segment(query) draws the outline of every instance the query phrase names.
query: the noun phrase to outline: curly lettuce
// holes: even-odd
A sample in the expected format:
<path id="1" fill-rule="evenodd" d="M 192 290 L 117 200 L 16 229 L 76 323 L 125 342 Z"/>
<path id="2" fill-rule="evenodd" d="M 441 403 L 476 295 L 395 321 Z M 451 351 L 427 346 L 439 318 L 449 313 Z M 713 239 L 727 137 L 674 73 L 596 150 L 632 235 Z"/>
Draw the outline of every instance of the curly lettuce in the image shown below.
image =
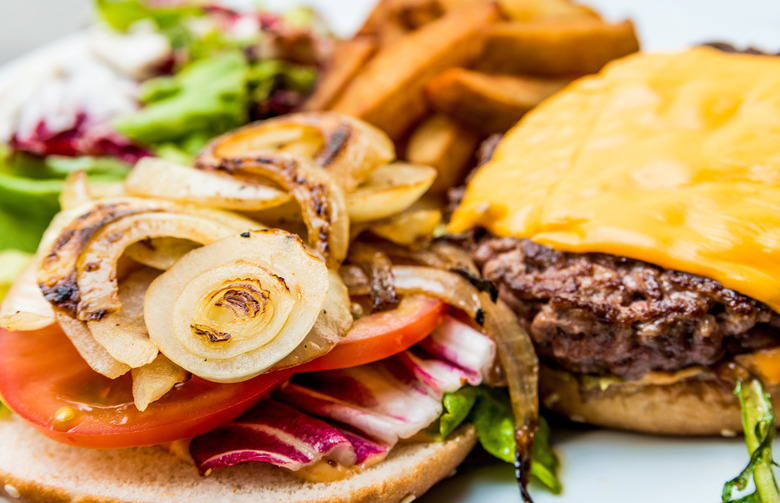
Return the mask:
<path id="1" fill-rule="evenodd" d="M 443 438 L 448 435 L 464 421 L 471 421 L 475 426 L 480 444 L 490 454 L 508 463 L 514 463 L 515 453 L 514 419 L 508 394 L 504 390 L 492 389 L 484 387 L 466 387 L 456 392 L 446 394 L 443 399 L 444 412 L 439 421 L 439 433 Z M 550 429 L 544 418 L 540 417 L 533 448 L 532 476 L 539 482 L 555 494 L 561 494 L 562 486 L 557 476 L 559 462 L 549 443 Z"/>

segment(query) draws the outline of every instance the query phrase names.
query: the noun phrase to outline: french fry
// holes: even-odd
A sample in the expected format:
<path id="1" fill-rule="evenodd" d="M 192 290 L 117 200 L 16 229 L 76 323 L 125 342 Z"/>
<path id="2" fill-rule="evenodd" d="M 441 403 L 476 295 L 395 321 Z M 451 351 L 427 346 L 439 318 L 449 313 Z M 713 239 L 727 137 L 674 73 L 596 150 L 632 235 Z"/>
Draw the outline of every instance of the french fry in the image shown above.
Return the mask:
<path id="1" fill-rule="evenodd" d="M 415 164 L 420 164 L 432 166 L 437 169 L 438 175 L 429 193 L 436 196 L 443 196 L 447 189 L 457 185 L 461 182 L 472 159 L 479 140 L 479 135 L 472 130 L 459 124 L 448 116 L 443 114 L 435 114 L 419 125 L 412 134 L 407 145 L 406 159 Z"/>
<path id="2" fill-rule="evenodd" d="M 409 34 L 393 45 L 383 48 L 351 82 L 334 105 L 331 110 L 362 118 L 383 130 L 396 141 L 403 135 L 409 127 L 426 114 L 427 106 L 423 89 L 426 82 L 447 68 L 469 64 L 481 51 L 480 35 L 484 28 L 498 19 L 497 9 L 493 3 L 480 3 L 453 12 Z"/>
<path id="3" fill-rule="evenodd" d="M 511 19 L 516 21 L 531 22 L 547 19 L 600 19 L 599 15 L 589 7 L 579 4 L 574 3 L 569 0 L 498 0 L 499 6 L 504 13 Z"/>
<path id="4" fill-rule="evenodd" d="M 375 3 L 374 7 L 356 33 L 356 36 L 374 36 L 378 35 L 382 27 L 385 23 L 391 12 L 393 5 L 397 0 L 380 0 Z"/>
<path id="5" fill-rule="evenodd" d="M 565 86 L 570 81 L 566 79 L 542 79 L 530 77 L 491 75 L 458 68 L 448 70 L 428 83 L 425 90 L 433 108 L 485 134 L 499 133 L 507 130 L 517 122 L 525 113 L 545 99 Z"/>
<path id="6" fill-rule="evenodd" d="M 628 20 L 619 23 L 611 24 L 596 20 L 590 21 L 577 20 L 557 21 L 550 20 L 531 23 L 510 22 L 497 24 L 486 31 L 484 48 L 476 69 L 490 73 L 510 73 L 554 77 L 582 75 L 598 72 L 607 62 L 637 51 L 639 44 L 632 21 Z"/>
<path id="7" fill-rule="evenodd" d="M 408 31 L 413 31 L 440 18 L 449 12 L 461 8 L 478 3 L 488 3 L 488 0 L 393 0 L 387 8 L 389 18 L 395 19 Z"/>
<path id="8" fill-rule="evenodd" d="M 376 40 L 379 47 L 385 47 L 393 44 L 405 36 L 411 28 L 404 25 L 398 14 L 398 10 L 400 2 L 418 1 L 416 0 L 380 0 L 369 15 L 364 23 L 358 31 L 356 36 L 371 36 Z"/>
<path id="9" fill-rule="evenodd" d="M 355 77 L 363 66 L 375 52 L 378 45 L 376 37 L 365 35 L 346 40 L 337 45 L 329 62 L 317 83 L 316 89 L 302 108 L 307 111 L 325 110 L 336 101 L 349 81 Z"/>

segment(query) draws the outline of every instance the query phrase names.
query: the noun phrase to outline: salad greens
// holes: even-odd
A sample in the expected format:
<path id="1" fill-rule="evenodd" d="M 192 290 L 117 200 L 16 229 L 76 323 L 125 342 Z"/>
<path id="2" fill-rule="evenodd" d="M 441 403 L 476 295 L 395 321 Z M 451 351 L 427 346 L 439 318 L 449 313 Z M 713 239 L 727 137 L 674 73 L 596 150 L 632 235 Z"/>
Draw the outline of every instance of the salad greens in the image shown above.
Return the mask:
<path id="1" fill-rule="evenodd" d="M 24 252 L 31 253 L 35 251 L 41 236 L 54 215 L 59 209 L 58 197 L 65 177 L 73 171 L 84 170 L 92 181 L 113 181 L 120 180 L 127 174 L 128 166 L 120 161 L 112 158 L 85 157 L 71 158 L 54 156 L 38 157 L 22 153 L 12 153 L 0 146 L 0 227 L 5 231 L 0 234 L 0 251 L 14 249 Z"/>
<path id="2" fill-rule="evenodd" d="M 220 58 L 204 59 L 191 64 L 174 77 L 162 77 L 146 81 L 141 88 L 141 98 L 146 106 L 135 113 L 116 119 L 113 124 L 117 131 L 131 139 L 145 144 L 156 144 L 170 142 L 186 146 L 183 150 L 193 153 L 214 136 L 239 126 L 247 121 L 247 81 L 248 65 L 244 57 L 239 52 L 225 53 Z"/>
<path id="3" fill-rule="evenodd" d="M 224 52 L 219 58 L 204 59 L 193 62 L 173 77 L 160 77 L 143 82 L 140 89 L 140 99 L 146 106 L 135 113 L 116 119 L 113 124 L 117 131 L 132 140 L 149 145 L 157 145 L 157 154 L 170 158 L 170 150 L 185 154 L 184 158 L 170 160 L 184 160 L 193 155 L 210 139 L 246 123 L 249 119 L 249 103 L 261 103 L 271 98 L 273 91 L 281 85 L 285 88 L 305 94 L 313 87 L 317 72 L 313 68 L 294 64 L 278 59 L 263 60 L 250 64 L 240 51 Z"/>
<path id="4" fill-rule="evenodd" d="M 111 157 L 89 157 L 82 137 L 98 137 L 90 129 L 120 133 L 129 146 L 144 155 L 152 154 L 185 164 L 212 138 L 255 119 L 286 113 L 298 106 L 313 87 L 319 66 L 326 54 L 328 35 L 317 15 L 308 9 L 293 9 L 284 17 L 258 10 L 245 12 L 191 2 L 151 2 L 147 0 L 95 0 L 96 13 L 108 29 L 123 32 L 155 30 L 169 41 L 169 61 L 161 61 L 155 77 L 138 83 L 140 109 L 108 118 L 95 119 L 79 108 L 72 130 L 51 129 L 43 113 L 40 126 L 24 141 L 11 140 L 10 146 L 0 145 L 0 250 L 12 249 L 32 253 L 49 222 L 59 208 L 57 199 L 67 173 L 83 168 L 91 180 L 121 180 L 127 173 L 129 165 Z M 58 140 L 74 150 L 74 157 L 63 157 Z M 41 149 L 27 151 L 33 143 Z"/>
<path id="5" fill-rule="evenodd" d="M 11 285 L 31 258 L 30 254 L 14 250 L 0 251 L 0 302 L 2 300 Z"/>
<path id="6" fill-rule="evenodd" d="M 739 475 L 725 484 L 723 490 L 722 503 L 775 503 L 780 502 L 780 492 L 773 471 L 772 444 L 776 434 L 776 421 L 772 408 L 770 396 L 764 392 L 761 383 L 756 379 L 743 383 L 738 383 L 735 392 L 739 398 L 742 410 L 742 421 L 750 459 L 749 463 Z M 742 491 L 746 489 L 752 476 L 755 486 L 755 492 L 739 497 L 733 497 L 734 490 Z"/>
<path id="7" fill-rule="evenodd" d="M 480 443 L 485 450 L 494 456 L 509 463 L 514 463 L 515 453 L 514 419 L 507 390 L 482 387 L 465 387 L 453 393 L 444 394 L 443 403 L 445 411 L 439 422 L 439 433 L 443 439 L 465 420 L 471 421 L 475 426 Z M 549 443 L 550 429 L 544 418 L 540 417 L 538 430 L 536 434 L 533 449 L 532 476 L 556 495 L 562 491 L 562 486 L 557 477 L 558 460 Z"/>
<path id="8" fill-rule="evenodd" d="M 125 31 L 136 22 L 143 20 L 151 20 L 161 31 L 179 25 L 184 18 L 201 15 L 203 10 L 193 6 L 173 3 L 169 5 L 159 5 L 154 7 L 148 6 L 143 0 L 96 0 L 97 11 L 101 18 L 117 31 Z"/>

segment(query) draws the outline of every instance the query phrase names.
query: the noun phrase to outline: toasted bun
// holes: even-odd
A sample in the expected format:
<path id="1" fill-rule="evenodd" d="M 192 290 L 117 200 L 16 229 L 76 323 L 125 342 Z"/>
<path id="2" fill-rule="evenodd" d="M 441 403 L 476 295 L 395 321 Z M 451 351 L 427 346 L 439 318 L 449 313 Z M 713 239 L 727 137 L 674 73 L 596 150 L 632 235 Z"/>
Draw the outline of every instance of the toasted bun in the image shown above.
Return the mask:
<path id="1" fill-rule="evenodd" d="M 57 443 L 43 436 L 17 418 L 0 420 L 0 497 L 9 497 L 19 501 L 54 502 L 202 502 L 206 503 L 219 502 L 400 502 L 410 495 L 419 496 L 440 480 L 451 474 L 475 444 L 476 436 L 472 426 L 461 428 L 445 442 L 402 444 L 393 449 L 387 459 L 377 465 L 337 482 L 314 483 L 302 481 L 284 470 L 262 463 L 249 463 L 217 471 L 208 477 L 200 477 L 194 467 L 157 447 L 110 450 L 97 450 L 77 448 Z"/>
<path id="2" fill-rule="evenodd" d="M 603 390 L 597 387 L 585 388 L 574 375 L 542 366 L 540 378 L 540 401 L 548 408 L 576 422 L 585 422 L 609 428 L 670 435 L 715 435 L 732 436 L 742 431 L 740 406 L 736 396 L 707 374 L 695 376 L 666 384 L 633 384 L 629 382 L 611 385 Z M 780 407 L 780 387 L 776 386 L 766 390 L 771 394 L 773 406 L 777 411 Z"/>

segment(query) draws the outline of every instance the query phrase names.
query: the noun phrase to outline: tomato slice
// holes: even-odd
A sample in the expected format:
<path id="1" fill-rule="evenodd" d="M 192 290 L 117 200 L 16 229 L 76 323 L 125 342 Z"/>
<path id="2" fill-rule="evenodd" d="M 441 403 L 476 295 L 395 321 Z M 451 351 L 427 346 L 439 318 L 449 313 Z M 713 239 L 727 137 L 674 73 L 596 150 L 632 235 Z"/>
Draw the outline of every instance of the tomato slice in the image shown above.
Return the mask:
<path id="1" fill-rule="evenodd" d="M 250 380 L 233 384 L 214 383 L 195 377 L 178 385 L 161 399 L 153 403 L 142 413 L 133 405 L 130 374 L 112 380 L 96 373 L 85 363 L 65 335 L 55 326 L 31 332 L 10 332 L 0 329 L 0 396 L 9 407 L 47 436 L 62 443 L 91 448 L 116 448 L 153 445 L 202 434 L 232 420 L 297 372 L 342 368 L 372 362 L 395 354 L 422 340 L 439 324 L 445 312 L 445 305 L 436 299 L 420 296 L 406 296 L 395 310 L 367 316 L 356 321 L 351 331 L 330 353 L 303 366 L 262 375 Z"/>
<path id="2" fill-rule="evenodd" d="M 434 298 L 420 295 L 406 295 L 396 308 L 390 311 L 372 314 L 356 320 L 349 332 L 330 352 L 319 358 L 297 368 L 297 372 L 328 370 L 356 366 L 384 359 L 408 348 L 420 341 L 432 332 L 440 323 L 446 311 L 446 304 Z"/>
<path id="3" fill-rule="evenodd" d="M 9 407 L 47 436 L 60 442 L 83 447 L 116 448 L 158 444 L 205 433 L 233 419 L 249 408 L 261 397 L 292 375 L 292 371 L 275 372 L 236 384 L 218 384 L 195 377 L 178 385 L 164 397 L 153 403 L 143 412 L 138 411 L 133 402 L 129 374 L 113 380 L 96 373 L 87 365 L 57 326 L 29 332 L 10 332 L 0 329 L 0 395 Z"/>

